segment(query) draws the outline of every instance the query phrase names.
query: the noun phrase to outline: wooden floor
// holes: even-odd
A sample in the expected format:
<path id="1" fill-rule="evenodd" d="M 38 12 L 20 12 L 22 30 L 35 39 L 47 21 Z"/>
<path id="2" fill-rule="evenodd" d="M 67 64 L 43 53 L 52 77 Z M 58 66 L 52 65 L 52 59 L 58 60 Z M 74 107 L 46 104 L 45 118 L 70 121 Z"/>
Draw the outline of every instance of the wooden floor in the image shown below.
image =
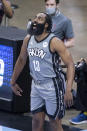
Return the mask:
<path id="1" fill-rule="evenodd" d="M 6 112 L 0 111 L 0 123 L 1 127 L 0 125 L 0 131 L 32 131 L 32 117 L 29 115 L 28 114 L 26 115 L 15 113 L 17 114 L 11 113 L 9 113 L 5 111 Z M 65 125 L 63 125 L 63 127 L 64 131 L 83 131 L 81 129 Z M 50 125 L 48 121 L 45 121 L 44 127 L 44 131 L 52 131 L 54 130 L 51 130 Z"/>
<path id="2" fill-rule="evenodd" d="M 80 113 L 81 112 L 74 110 L 76 109 L 69 109 L 71 110 L 66 110 L 66 112 L 65 116 L 62 121 L 62 124 L 72 127 L 79 128 L 87 131 L 87 123 L 82 124 L 78 125 L 74 125 L 69 123 L 69 120 L 73 117 L 74 117 Z"/>

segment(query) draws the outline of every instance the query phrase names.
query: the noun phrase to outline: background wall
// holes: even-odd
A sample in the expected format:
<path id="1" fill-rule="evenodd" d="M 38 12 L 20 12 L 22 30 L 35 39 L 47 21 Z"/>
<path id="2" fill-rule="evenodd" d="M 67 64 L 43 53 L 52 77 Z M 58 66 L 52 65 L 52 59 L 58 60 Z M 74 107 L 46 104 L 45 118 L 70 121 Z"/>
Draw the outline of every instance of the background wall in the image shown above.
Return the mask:
<path id="1" fill-rule="evenodd" d="M 87 0 L 60 0 L 60 9 L 62 13 L 63 11 L 64 15 L 65 15 L 71 19 L 72 21 L 73 26 L 75 34 L 75 47 L 74 47 L 71 49 L 70 50 L 73 56 L 75 62 L 81 58 L 82 57 L 87 57 Z M 26 29 L 27 23 L 29 18 L 33 18 L 38 12 L 43 11 L 44 11 L 44 0 L 11 0 L 12 4 L 16 4 L 20 7 L 19 8 L 14 10 L 14 15 L 13 19 L 10 20 L 9 23 L 10 26 L 14 26 L 18 27 L 22 29 Z"/>

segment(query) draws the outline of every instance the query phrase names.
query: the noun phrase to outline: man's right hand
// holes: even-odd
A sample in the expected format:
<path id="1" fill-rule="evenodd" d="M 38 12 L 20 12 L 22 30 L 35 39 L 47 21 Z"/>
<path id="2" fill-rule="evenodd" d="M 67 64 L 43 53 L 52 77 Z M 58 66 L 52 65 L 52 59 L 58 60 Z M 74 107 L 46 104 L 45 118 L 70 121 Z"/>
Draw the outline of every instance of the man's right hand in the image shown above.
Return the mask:
<path id="1" fill-rule="evenodd" d="M 14 93 L 19 96 L 22 96 L 23 91 L 22 90 L 19 86 L 19 85 L 15 83 L 14 85 L 11 85 L 11 87 Z"/>

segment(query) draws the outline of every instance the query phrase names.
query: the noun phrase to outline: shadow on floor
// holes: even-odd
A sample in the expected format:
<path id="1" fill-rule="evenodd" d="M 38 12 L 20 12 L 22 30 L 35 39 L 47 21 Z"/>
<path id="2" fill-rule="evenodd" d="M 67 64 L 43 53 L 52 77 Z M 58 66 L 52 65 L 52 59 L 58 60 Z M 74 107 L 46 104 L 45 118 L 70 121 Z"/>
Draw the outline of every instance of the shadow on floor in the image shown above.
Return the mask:
<path id="1" fill-rule="evenodd" d="M 2 128 L 2 130 L 0 130 L 1 131 L 32 131 L 32 117 L 28 116 L 24 116 L 23 114 L 14 113 L 10 113 L 2 111 L 0 111 L 0 126 L 1 124 L 0 128 Z M 64 131 L 82 131 L 82 130 L 77 128 L 64 125 L 63 124 Z M 50 128 L 49 122 L 45 121 L 45 127 L 44 125 L 45 131 L 52 131 Z"/>

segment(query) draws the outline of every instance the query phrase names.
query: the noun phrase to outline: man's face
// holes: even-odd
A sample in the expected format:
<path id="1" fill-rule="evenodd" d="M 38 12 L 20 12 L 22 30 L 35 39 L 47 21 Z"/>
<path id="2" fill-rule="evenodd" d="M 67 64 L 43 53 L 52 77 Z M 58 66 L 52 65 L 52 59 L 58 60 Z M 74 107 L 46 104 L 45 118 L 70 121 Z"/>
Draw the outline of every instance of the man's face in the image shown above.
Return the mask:
<path id="1" fill-rule="evenodd" d="M 45 7 L 48 8 L 56 8 L 56 1 L 54 0 L 47 0 L 46 4 L 45 2 Z"/>
<path id="2" fill-rule="evenodd" d="M 45 28 L 46 20 L 46 15 L 44 13 L 40 13 L 36 15 L 32 22 L 30 29 L 30 34 L 33 35 L 41 35 L 43 32 Z"/>
<path id="3" fill-rule="evenodd" d="M 55 0 L 47 0 L 46 4 L 45 2 L 46 13 L 50 15 L 54 15 L 56 13 L 57 5 Z"/>
<path id="4" fill-rule="evenodd" d="M 36 28 L 36 25 L 39 24 L 44 24 L 46 20 L 45 16 L 46 17 L 47 16 L 43 13 L 38 13 L 40 14 L 37 14 L 33 20 L 33 23 L 37 23 L 35 24 L 34 24 L 33 28 Z"/>

